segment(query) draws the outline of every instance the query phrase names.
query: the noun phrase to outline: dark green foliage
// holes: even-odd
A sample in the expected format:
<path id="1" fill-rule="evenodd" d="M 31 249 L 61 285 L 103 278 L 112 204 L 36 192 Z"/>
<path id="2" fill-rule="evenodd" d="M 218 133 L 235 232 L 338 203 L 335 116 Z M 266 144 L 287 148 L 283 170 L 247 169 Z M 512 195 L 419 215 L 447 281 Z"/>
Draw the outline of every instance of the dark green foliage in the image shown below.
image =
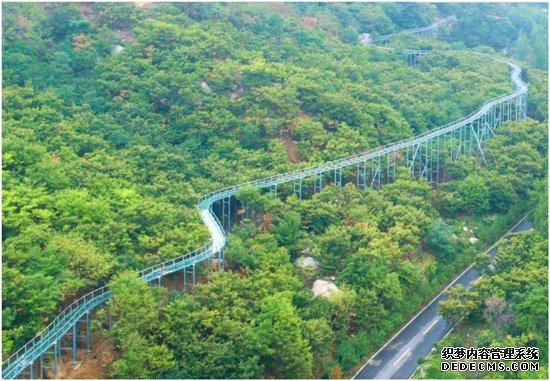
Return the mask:
<path id="1" fill-rule="evenodd" d="M 450 41 L 463 43 L 466 47 L 487 46 L 528 63 L 532 67 L 543 70 L 548 70 L 548 52 L 547 5 L 541 5 L 547 9 L 525 4 L 486 3 L 488 4 L 464 4 L 457 7 L 447 4 L 437 4 L 438 8 L 445 9 L 445 14 L 457 16 L 457 20 L 454 24 L 442 31 L 442 38 Z"/>
<path id="2" fill-rule="evenodd" d="M 430 230 L 424 242 L 424 244 L 428 250 L 432 251 L 437 258 L 442 261 L 448 261 L 459 247 L 459 242 L 457 242 L 456 234 L 453 238 L 453 231 L 452 227 L 448 226 L 441 218 L 434 220 L 434 221 Z"/>
<path id="3" fill-rule="evenodd" d="M 474 376 L 468 372 L 453 372 L 441 374 L 438 356 L 430 356 L 416 376 L 420 378 L 493 378 L 497 376 L 501 378 L 547 378 L 548 336 L 548 282 L 547 273 L 548 263 L 547 256 L 548 246 L 547 239 L 533 231 L 513 234 L 499 245 L 494 268 L 487 268 L 485 276 L 468 291 L 457 286 L 448 291 L 450 300 L 440 303 L 440 314 L 455 322 L 462 317 L 467 317 L 451 335 L 438 345 L 438 347 L 450 345 L 457 346 L 471 345 L 476 347 L 489 346 L 534 346 L 540 349 L 540 370 L 536 372 L 514 372 L 514 371 L 478 373 Z"/>
<path id="4" fill-rule="evenodd" d="M 141 18 L 142 14 L 141 10 L 137 7 L 129 3 L 95 3 L 94 8 L 99 25 L 105 25 L 111 28 L 115 28 L 126 29 L 132 27 Z"/>
<path id="5" fill-rule="evenodd" d="M 258 324 L 255 330 L 259 343 L 260 360 L 265 366 L 267 372 L 277 375 L 281 378 L 308 378 L 311 374 L 312 358 L 308 342 L 304 339 L 301 326 L 303 324 L 297 315 L 287 296 L 281 294 L 263 299 L 261 310 L 257 318 Z"/>
<path id="6" fill-rule="evenodd" d="M 275 234 L 277 241 L 280 246 L 284 246 L 290 251 L 292 259 L 296 257 L 298 253 L 297 250 L 297 246 L 298 242 L 303 235 L 301 228 L 301 218 L 299 214 L 290 212 L 291 213 L 286 214 L 278 224 L 276 229 Z"/>
<path id="7" fill-rule="evenodd" d="M 534 205 L 533 217 L 535 228 L 541 235 L 547 234 L 548 230 L 548 176 L 543 180 L 539 180 L 535 186 L 530 196 Z"/>

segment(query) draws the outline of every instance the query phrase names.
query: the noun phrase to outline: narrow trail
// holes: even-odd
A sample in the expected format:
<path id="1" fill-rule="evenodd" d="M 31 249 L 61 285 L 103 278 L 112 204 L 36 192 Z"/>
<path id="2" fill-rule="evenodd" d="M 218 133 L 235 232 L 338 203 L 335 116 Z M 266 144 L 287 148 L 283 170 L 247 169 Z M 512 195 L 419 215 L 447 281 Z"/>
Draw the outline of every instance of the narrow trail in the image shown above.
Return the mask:
<path id="1" fill-rule="evenodd" d="M 293 140 L 291 135 L 289 131 L 285 129 L 281 129 L 279 139 L 283 144 L 288 158 L 291 163 L 296 163 L 300 162 L 297 152 L 297 143 Z"/>

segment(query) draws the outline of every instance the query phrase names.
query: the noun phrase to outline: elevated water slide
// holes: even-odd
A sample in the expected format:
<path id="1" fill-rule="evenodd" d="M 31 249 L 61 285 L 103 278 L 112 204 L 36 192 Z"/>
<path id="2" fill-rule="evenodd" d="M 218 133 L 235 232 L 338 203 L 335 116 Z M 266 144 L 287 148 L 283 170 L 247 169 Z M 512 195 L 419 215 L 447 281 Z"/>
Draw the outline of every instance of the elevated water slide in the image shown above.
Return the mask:
<path id="1" fill-rule="evenodd" d="M 347 170 L 348 178 L 352 178 L 361 190 L 367 187 L 379 189 L 382 183 L 391 183 L 395 177 L 397 166 L 404 166 L 416 176 L 432 182 L 438 182 L 440 161 L 455 160 L 464 155 L 475 156 L 484 161 L 483 148 L 485 140 L 494 134 L 494 130 L 506 121 L 523 119 L 526 115 L 528 86 L 520 79 L 521 71 L 519 65 L 495 56 L 494 59 L 507 63 L 510 67 L 512 92 L 488 101 L 476 111 L 456 121 L 414 137 L 363 153 L 326 163 L 315 167 L 248 182 L 209 193 L 201 197 L 198 203 L 198 211 L 211 236 L 207 244 L 196 250 L 139 272 L 140 278 L 149 284 L 168 274 L 192 268 L 194 277 L 194 269 L 197 264 L 208 259 L 217 258 L 221 262 L 231 218 L 230 201 L 241 188 L 248 187 L 274 189 L 281 184 L 292 184 L 292 190 L 298 197 L 302 197 L 302 186 L 305 179 L 314 179 L 314 191 L 319 191 L 329 178 L 341 187 L 343 170 Z M 51 368 L 56 379 L 58 375 L 58 360 L 61 354 L 61 339 L 72 338 L 72 347 L 62 349 L 71 349 L 76 362 L 78 324 L 85 324 L 86 336 L 86 345 L 89 351 L 90 314 L 94 309 L 103 304 L 112 296 L 108 288 L 104 286 L 89 293 L 73 302 L 40 333 L 8 358 L 2 365 L 2 379 L 13 379 L 18 377 L 33 378 L 37 373 L 43 379 L 44 369 Z M 220 206 L 224 227 L 214 212 L 214 204 Z M 355 176 L 349 175 L 350 167 Z"/>
<path id="2" fill-rule="evenodd" d="M 384 44 L 390 42 L 392 37 L 400 35 L 409 34 L 414 36 L 421 37 L 433 36 L 437 33 L 440 28 L 447 26 L 453 23 L 457 19 L 456 16 L 450 16 L 445 18 L 437 20 L 428 26 L 411 29 L 403 30 L 393 34 L 387 35 L 383 35 L 378 37 L 377 42 Z"/>

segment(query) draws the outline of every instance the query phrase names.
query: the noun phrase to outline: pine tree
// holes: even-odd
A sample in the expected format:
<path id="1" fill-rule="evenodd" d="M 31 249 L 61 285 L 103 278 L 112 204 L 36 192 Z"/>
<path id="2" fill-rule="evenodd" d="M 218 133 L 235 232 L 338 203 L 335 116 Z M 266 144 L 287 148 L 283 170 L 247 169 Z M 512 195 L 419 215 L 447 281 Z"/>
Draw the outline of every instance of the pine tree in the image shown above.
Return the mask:
<path id="1" fill-rule="evenodd" d="M 517 59 L 522 60 L 527 60 L 529 53 L 529 41 L 527 35 L 522 31 L 521 31 L 518 36 L 515 43 L 514 54 Z"/>
<path id="2" fill-rule="evenodd" d="M 329 379 L 342 379 L 343 377 L 342 371 L 340 365 L 337 363 L 332 369 L 329 374 Z"/>

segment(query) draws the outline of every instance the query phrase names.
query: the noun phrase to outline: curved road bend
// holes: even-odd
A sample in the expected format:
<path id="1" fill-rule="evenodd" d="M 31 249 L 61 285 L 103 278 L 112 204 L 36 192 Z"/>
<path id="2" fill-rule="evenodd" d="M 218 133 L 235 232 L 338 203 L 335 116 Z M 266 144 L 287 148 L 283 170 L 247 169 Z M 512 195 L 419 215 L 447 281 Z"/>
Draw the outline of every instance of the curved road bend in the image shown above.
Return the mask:
<path id="1" fill-rule="evenodd" d="M 459 283 L 466 288 L 470 288 L 471 283 L 479 278 L 476 269 L 471 265 L 436 297 L 419 313 L 414 317 L 372 357 L 365 364 L 354 377 L 354 379 L 407 379 L 411 377 L 418 366 L 419 359 L 428 355 L 436 342 L 440 340 L 451 330 L 451 326 L 437 313 L 437 305 L 447 298 L 442 294 L 450 287 Z M 532 222 L 524 216 L 513 228 L 500 238 L 498 242 L 512 232 L 526 231 L 532 228 Z M 492 261 L 498 252 L 494 248 L 495 244 L 488 251 Z"/>

